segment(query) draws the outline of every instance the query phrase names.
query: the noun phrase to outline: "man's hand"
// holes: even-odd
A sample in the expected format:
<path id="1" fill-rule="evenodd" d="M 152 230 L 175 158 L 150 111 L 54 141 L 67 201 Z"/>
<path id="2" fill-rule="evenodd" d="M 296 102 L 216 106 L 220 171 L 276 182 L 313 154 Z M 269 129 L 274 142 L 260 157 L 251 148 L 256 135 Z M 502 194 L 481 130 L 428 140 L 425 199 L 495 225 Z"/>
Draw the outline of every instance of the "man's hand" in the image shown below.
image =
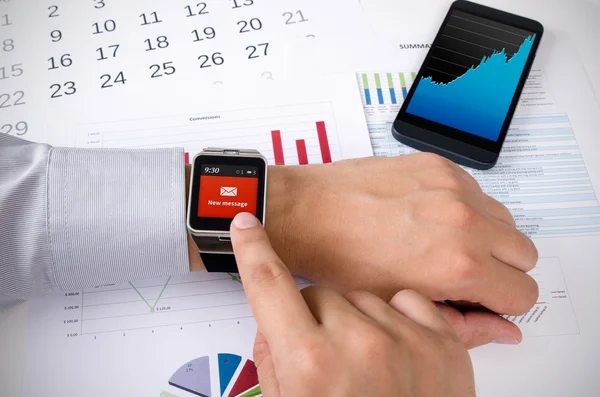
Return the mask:
<path id="1" fill-rule="evenodd" d="M 274 247 L 293 273 L 307 278 L 343 293 L 354 290 L 370 291 L 385 299 L 390 299 L 398 290 L 412 289 L 435 301 L 461 301 L 480 305 L 496 313 L 518 315 L 528 311 L 536 301 L 538 294 L 537 283 L 526 273 L 537 263 L 537 251 L 531 240 L 517 230 L 512 216 L 502 204 L 483 193 L 475 180 L 461 168 L 438 156 L 429 154 L 416 154 L 394 158 L 369 158 L 324 165 L 271 168 L 266 228 Z M 522 338 L 518 328 L 495 314 L 484 311 L 469 312 L 464 315 L 449 306 L 440 307 L 451 323 L 461 329 L 460 335 L 469 347 L 491 342 L 516 343 Z"/>
<path id="2" fill-rule="evenodd" d="M 254 354 L 262 392 L 265 397 L 342 396 L 468 397 L 475 396 L 473 370 L 466 350 L 451 328 L 431 302 L 413 291 L 404 291 L 395 295 L 389 305 L 370 293 L 354 293 L 344 296 L 324 287 L 313 287 L 299 291 L 286 267 L 271 247 L 266 234 L 256 219 L 248 213 L 236 216 L 231 229 L 232 242 L 246 293 L 258 325 Z"/>

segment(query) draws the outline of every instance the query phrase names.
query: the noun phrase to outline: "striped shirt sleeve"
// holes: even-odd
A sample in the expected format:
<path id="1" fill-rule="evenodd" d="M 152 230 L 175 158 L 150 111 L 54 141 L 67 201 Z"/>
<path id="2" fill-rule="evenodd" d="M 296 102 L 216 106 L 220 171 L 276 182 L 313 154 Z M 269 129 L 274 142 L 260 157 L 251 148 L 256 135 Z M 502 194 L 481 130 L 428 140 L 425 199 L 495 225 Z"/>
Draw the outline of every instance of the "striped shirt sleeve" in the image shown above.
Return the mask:
<path id="1" fill-rule="evenodd" d="M 59 290 L 69 290 L 141 279 L 187 273 L 189 266 L 185 220 L 185 188 L 184 155 L 182 149 L 163 149 L 141 150 L 57 148 L 0 134 L 0 309 L 33 296 Z"/>

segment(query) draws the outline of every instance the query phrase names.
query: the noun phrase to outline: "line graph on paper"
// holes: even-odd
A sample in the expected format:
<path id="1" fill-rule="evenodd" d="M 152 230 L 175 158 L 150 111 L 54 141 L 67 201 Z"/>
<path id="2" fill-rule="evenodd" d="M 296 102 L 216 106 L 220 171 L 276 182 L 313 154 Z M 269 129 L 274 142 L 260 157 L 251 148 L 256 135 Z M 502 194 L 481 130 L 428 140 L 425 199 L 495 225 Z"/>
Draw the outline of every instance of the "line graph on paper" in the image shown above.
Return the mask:
<path id="1" fill-rule="evenodd" d="M 64 301 L 65 318 L 64 323 L 67 337 L 160 328 L 164 327 L 227 321 L 238 321 L 252 318 L 252 314 L 247 302 L 239 275 L 211 274 L 203 272 L 201 273 L 98 287 L 65 294 Z M 298 287 L 310 285 L 305 280 L 297 279 Z"/>

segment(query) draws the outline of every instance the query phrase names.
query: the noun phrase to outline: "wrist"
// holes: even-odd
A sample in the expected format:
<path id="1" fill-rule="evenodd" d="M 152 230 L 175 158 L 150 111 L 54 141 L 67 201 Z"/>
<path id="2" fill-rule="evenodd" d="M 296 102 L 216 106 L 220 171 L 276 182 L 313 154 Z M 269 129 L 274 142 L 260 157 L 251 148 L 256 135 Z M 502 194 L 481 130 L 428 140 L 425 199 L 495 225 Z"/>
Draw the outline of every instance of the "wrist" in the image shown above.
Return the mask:
<path id="1" fill-rule="evenodd" d="M 267 201 L 265 223 L 265 228 L 274 249 L 293 274 L 305 275 L 304 266 L 313 262 L 314 256 L 310 247 L 310 239 L 312 234 L 310 230 L 311 222 L 307 222 L 309 210 L 306 199 L 303 195 L 311 181 L 315 183 L 314 166 L 270 166 L 268 170 L 267 187 Z M 200 271 L 205 270 L 198 248 L 192 237 L 188 233 L 188 246 L 190 265 L 190 271 Z M 186 185 L 186 204 L 188 200 L 191 175 L 191 165 L 185 165 Z"/>
<path id="2" fill-rule="evenodd" d="M 300 275 L 306 275 L 306 266 L 314 261 L 314 251 L 312 241 L 314 235 L 311 231 L 312 224 L 309 200 L 305 196 L 310 184 L 316 182 L 315 166 L 274 166 L 269 168 L 267 196 L 267 212 L 265 228 L 271 243 L 275 251 L 293 274 Z"/>

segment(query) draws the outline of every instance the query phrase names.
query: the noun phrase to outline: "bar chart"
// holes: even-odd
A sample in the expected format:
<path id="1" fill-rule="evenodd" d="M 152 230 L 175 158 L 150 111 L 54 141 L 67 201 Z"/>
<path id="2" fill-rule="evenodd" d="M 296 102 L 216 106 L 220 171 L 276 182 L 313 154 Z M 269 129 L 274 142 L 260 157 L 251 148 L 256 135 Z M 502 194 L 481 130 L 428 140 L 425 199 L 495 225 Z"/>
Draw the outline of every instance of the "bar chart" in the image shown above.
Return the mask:
<path id="1" fill-rule="evenodd" d="M 402 72 L 397 73 L 359 73 L 359 82 L 364 102 L 367 106 L 388 105 L 401 105 L 406 98 L 411 87 L 416 77 L 416 73 L 412 72 L 408 73 Z"/>
<path id="2" fill-rule="evenodd" d="M 321 155 L 321 162 L 324 164 L 332 162 L 331 151 L 329 144 L 329 140 L 327 136 L 327 129 L 324 121 L 319 121 L 315 123 L 316 127 L 316 132 L 318 139 L 319 148 Z M 273 130 L 271 133 L 275 165 L 286 165 L 283 143 L 281 134 L 281 130 Z M 307 148 L 306 143 L 306 139 L 296 139 L 295 141 L 297 158 L 299 165 L 305 165 L 309 164 Z"/>
<path id="3" fill-rule="evenodd" d="M 77 147 L 136 148 L 183 147 L 185 151 L 184 158 L 185 163 L 189 164 L 193 156 L 207 147 L 253 148 L 258 150 L 274 165 L 299 165 L 329 163 L 343 159 L 342 147 L 331 103 L 323 103 L 231 110 L 207 114 L 203 113 L 139 119 L 122 120 L 110 122 L 83 124 L 78 127 Z"/>

